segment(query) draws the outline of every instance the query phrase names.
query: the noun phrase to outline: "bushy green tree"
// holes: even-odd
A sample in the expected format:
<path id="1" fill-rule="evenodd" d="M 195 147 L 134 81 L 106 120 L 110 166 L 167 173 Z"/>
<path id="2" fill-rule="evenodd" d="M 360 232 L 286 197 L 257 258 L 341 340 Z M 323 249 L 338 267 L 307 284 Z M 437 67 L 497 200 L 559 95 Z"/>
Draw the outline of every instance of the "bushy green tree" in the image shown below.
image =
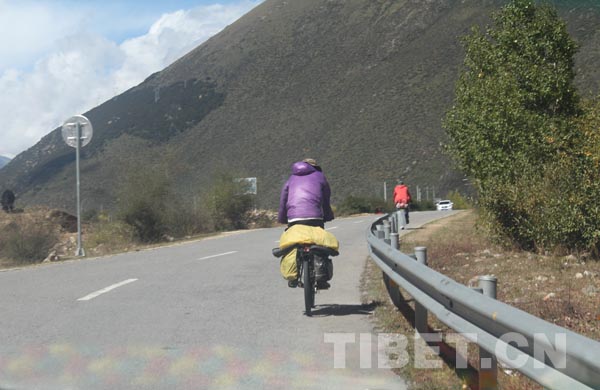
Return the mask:
<path id="1" fill-rule="evenodd" d="M 573 57 L 577 48 L 555 10 L 547 5 L 537 5 L 531 0 L 513 0 L 493 16 L 493 25 L 483 32 L 475 27 L 464 40 L 466 54 L 463 71 L 457 84 L 455 103 L 443 122 L 450 140 L 446 148 L 476 186 L 479 193 L 479 203 L 493 231 L 528 249 L 597 249 L 600 223 L 595 197 L 599 195 L 597 152 L 593 150 L 593 121 L 598 122 L 598 111 L 581 105 L 574 86 Z"/>
<path id="2" fill-rule="evenodd" d="M 554 158 L 556 151 L 570 146 L 573 135 L 568 125 L 568 119 L 577 113 L 577 97 L 573 83 L 573 57 L 576 51 L 576 45 L 567 32 L 565 24 L 559 19 L 555 10 L 548 5 L 536 6 L 533 0 L 514 0 L 493 16 L 494 24 L 483 33 L 476 26 L 464 40 L 466 55 L 463 72 L 457 84 L 455 104 L 448 114 L 444 123 L 449 139 L 448 149 L 465 172 L 479 183 L 484 191 L 490 181 L 513 183 L 522 175 L 524 168 L 537 167 Z"/>

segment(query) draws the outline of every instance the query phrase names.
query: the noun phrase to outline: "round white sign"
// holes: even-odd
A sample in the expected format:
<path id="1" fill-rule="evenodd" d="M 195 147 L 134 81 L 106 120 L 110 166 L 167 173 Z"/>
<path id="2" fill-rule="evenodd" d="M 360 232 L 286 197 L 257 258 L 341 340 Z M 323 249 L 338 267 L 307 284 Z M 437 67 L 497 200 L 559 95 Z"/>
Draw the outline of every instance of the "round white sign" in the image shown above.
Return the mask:
<path id="1" fill-rule="evenodd" d="M 77 147 L 77 130 L 78 124 L 80 128 L 81 142 L 80 147 L 84 147 L 91 141 L 93 133 L 93 128 L 91 123 L 88 118 L 82 115 L 75 115 L 63 123 L 62 130 L 62 135 L 63 139 L 69 146 L 73 147 Z"/>

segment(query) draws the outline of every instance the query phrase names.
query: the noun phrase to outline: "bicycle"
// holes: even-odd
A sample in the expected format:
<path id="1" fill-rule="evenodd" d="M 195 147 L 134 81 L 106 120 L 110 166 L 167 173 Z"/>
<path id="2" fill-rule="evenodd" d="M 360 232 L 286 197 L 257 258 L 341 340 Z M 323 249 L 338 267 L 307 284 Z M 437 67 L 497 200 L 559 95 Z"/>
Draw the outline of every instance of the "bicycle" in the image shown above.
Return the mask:
<path id="1" fill-rule="evenodd" d="M 275 257 L 282 257 L 286 255 L 293 249 L 297 249 L 296 262 L 298 273 L 298 286 L 304 288 L 305 314 L 312 317 L 312 310 L 315 306 L 315 295 L 319 288 L 316 272 L 315 263 L 315 255 L 330 260 L 328 256 L 336 256 L 339 254 L 337 251 L 327 247 L 311 244 L 299 244 L 284 248 L 274 248 L 272 252 Z"/>

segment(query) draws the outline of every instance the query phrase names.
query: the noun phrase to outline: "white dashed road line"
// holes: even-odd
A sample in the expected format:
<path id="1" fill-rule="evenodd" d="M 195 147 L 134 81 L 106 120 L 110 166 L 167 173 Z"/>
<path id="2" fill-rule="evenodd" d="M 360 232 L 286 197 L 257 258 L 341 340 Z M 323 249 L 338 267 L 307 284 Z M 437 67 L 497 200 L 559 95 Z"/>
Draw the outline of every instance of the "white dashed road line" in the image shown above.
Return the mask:
<path id="1" fill-rule="evenodd" d="M 329 227 L 324 230 L 333 230 L 338 228 L 338 226 L 333 226 L 335 227 Z"/>
<path id="2" fill-rule="evenodd" d="M 102 294 L 103 294 L 117 288 L 136 281 L 139 279 L 129 279 L 118 283 L 114 284 L 105 288 L 89 294 L 81 298 L 77 299 L 77 301 L 87 301 L 95 298 Z"/>
<path id="3" fill-rule="evenodd" d="M 228 252 L 212 255 L 200 258 L 197 260 L 203 260 L 218 257 L 224 256 L 232 254 L 237 253 L 237 251 L 231 251 L 229 252 Z"/>

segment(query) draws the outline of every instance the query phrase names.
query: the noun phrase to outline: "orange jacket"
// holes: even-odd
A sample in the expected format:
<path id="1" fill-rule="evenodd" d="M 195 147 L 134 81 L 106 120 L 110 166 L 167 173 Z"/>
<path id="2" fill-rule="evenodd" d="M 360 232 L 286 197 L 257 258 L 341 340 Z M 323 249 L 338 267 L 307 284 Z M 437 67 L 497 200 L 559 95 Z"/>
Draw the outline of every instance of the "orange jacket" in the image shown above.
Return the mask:
<path id="1" fill-rule="evenodd" d="M 395 204 L 401 203 L 405 203 L 406 204 L 410 202 L 411 198 L 411 196 L 407 186 L 403 184 L 402 184 L 395 186 L 393 198 Z"/>

